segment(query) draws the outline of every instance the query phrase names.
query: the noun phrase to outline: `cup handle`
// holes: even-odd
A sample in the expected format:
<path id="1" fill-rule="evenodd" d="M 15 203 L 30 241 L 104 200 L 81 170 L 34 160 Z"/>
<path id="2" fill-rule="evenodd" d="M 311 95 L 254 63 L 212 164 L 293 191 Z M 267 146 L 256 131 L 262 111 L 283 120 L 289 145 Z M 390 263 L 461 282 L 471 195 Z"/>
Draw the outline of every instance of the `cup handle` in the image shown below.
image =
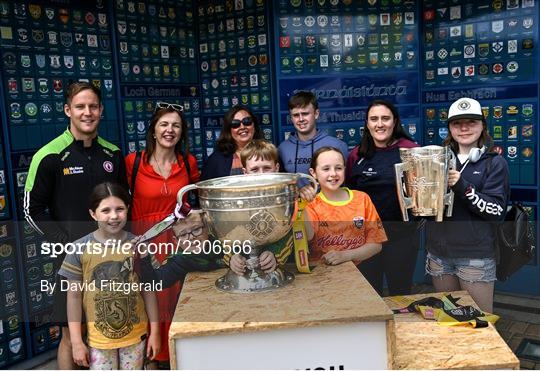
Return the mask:
<path id="1" fill-rule="evenodd" d="M 296 173 L 301 176 L 299 177 L 302 178 L 307 178 L 310 182 L 315 190 L 316 191 L 318 187 L 318 184 L 316 180 L 310 175 L 302 173 Z"/>
<path id="2" fill-rule="evenodd" d="M 435 217 L 435 222 L 442 222 L 444 217 L 445 206 L 449 196 L 446 192 L 447 186 L 448 184 L 443 184 L 444 188 L 442 192 L 437 192 L 437 213 Z M 443 175 L 446 171 L 446 175 L 444 177 L 444 181 L 447 183 L 448 179 L 447 172 L 447 164 L 440 162 L 434 162 L 434 166 L 438 167 L 438 173 Z"/>
<path id="3" fill-rule="evenodd" d="M 448 187 L 448 191 L 445 196 L 445 205 L 447 206 L 446 213 L 446 217 L 451 217 L 453 212 L 454 196 L 455 196 L 453 191 L 447 186 Z M 453 151 L 449 150 L 449 154 L 448 167 L 449 170 L 453 170 L 457 169 L 457 161 L 456 156 Z M 448 174 L 446 177 L 446 182 L 448 178 Z"/>
<path id="4" fill-rule="evenodd" d="M 451 217 L 453 212 L 454 197 L 454 193 L 451 189 L 448 194 L 447 192 L 445 199 L 445 203 L 447 207 L 446 212 L 446 217 Z"/>
<path id="5" fill-rule="evenodd" d="M 405 164 L 401 163 L 394 164 L 396 180 L 396 188 L 398 201 L 402 215 L 404 221 L 408 222 L 409 220 L 407 209 L 408 209 L 408 204 L 412 204 L 412 199 L 405 196 L 403 189 L 403 183 L 404 165 Z"/>
<path id="6" fill-rule="evenodd" d="M 190 191 L 195 189 L 197 188 L 196 184 L 189 184 L 180 189 L 177 194 L 177 203 L 180 205 L 184 204 L 183 203 L 183 196 Z"/>

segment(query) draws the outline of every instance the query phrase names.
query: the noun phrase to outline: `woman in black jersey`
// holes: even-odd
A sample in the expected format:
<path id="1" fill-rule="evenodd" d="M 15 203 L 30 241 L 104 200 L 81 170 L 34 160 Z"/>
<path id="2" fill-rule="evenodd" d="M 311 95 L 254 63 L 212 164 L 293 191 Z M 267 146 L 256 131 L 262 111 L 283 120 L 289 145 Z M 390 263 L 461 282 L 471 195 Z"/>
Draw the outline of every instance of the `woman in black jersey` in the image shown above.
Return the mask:
<path id="1" fill-rule="evenodd" d="M 398 148 L 410 148 L 418 146 L 402 127 L 397 109 L 389 102 L 382 100 L 373 100 L 367 109 L 366 120 L 363 134 L 360 144 L 352 150 L 348 158 L 346 171 L 347 177 L 346 183 L 349 188 L 366 192 L 372 200 L 383 223 L 388 238 L 387 242 L 383 243 L 382 253 L 361 264 L 372 272 L 378 273 L 379 281 L 374 288 L 382 295 L 383 273 L 386 278 L 390 295 L 404 295 L 410 293 L 417 253 L 419 235 L 416 230 L 416 223 L 407 223 L 402 221 L 402 216 L 397 197 L 394 164 L 401 162 Z"/>

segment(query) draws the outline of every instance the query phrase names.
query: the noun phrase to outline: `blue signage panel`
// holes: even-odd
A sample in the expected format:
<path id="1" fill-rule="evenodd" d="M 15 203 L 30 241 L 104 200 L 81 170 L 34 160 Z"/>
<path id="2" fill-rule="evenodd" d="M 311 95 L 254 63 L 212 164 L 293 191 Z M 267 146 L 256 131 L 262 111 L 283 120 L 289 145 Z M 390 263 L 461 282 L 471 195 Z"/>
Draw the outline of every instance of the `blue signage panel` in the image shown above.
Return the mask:
<path id="1" fill-rule="evenodd" d="M 422 95 L 424 104 L 441 103 L 445 102 L 449 105 L 456 100 L 463 97 L 469 97 L 477 100 L 494 99 L 509 99 L 533 97 L 537 97 L 538 93 L 537 91 L 538 87 L 537 84 L 525 84 L 523 85 L 499 86 L 478 87 L 474 88 L 462 87 L 458 87 L 447 90 L 423 91 Z"/>
<path id="2" fill-rule="evenodd" d="M 391 74 L 377 74 L 349 77 L 310 78 L 296 79 L 283 79 L 280 83 L 280 107 L 287 109 L 287 102 L 294 93 L 301 90 L 311 90 L 317 98 L 321 110 L 355 107 L 366 107 L 373 99 L 384 99 L 397 104 L 418 104 L 418 75 L 414 73 Z"/>

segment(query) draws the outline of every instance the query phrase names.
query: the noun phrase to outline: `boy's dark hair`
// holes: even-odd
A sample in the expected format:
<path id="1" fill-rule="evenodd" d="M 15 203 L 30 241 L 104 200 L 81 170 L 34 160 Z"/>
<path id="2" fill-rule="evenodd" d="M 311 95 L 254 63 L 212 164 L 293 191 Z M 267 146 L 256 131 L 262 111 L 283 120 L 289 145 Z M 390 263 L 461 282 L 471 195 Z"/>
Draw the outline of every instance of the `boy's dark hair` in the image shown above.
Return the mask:
<path id="1" fill-rule="evenodd" d="M 82 91 L 87 90 L 91 90 L 98 98 L 99 103 L 102 104 L 101 95 L 101 91 L 95 86 L 87 82 L 73 82 L 67 87 L 65 94 L 65 100 L 67 105 L 70 105 L 73 97 Z"/>
<path id="2" fill-rule="evenodd" d="M 126 207 L 129 207 L 130 203 L 130 197 L 128 192 L 123 187 L 116 183 L 108 182 L 104 182 L 95 186 L 89 198 L 89 209 L 95 212 L 101 201 L 109 197 L 116 197 L 120 199 L 125 203 Z"/>
<path id="3" fill-rule="evenodd" d="M 308 106 L 311 103 L 316 111 L 319 108 L 317 100 L 315 96 L 312 92 L 308 91 L 299 91 L 290 98 L 288 102 L 288 106 L 289 110 L 296 108 L 300 108 Z"/>

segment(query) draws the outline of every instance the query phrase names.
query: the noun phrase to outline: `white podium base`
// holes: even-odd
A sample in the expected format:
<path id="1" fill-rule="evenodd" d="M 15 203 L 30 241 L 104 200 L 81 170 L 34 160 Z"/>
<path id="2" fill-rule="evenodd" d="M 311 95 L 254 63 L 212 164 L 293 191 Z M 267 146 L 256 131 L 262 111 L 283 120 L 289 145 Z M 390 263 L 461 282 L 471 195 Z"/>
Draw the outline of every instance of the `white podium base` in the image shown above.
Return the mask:
<path id="1" fill-rule="evenodd" d="M 352 369 L 387 369 L 388 363 L 386 321 L 377 322 L 359 322 L 334 325 L 323 325 L 300 328 L 284 328 L 272 330 L 207 336 L 198 336 L 175 339 L 176 365 L 179 369 L 236 369 L 240 370 L 247 369 L 324 369 L 329 370 Z"/>

